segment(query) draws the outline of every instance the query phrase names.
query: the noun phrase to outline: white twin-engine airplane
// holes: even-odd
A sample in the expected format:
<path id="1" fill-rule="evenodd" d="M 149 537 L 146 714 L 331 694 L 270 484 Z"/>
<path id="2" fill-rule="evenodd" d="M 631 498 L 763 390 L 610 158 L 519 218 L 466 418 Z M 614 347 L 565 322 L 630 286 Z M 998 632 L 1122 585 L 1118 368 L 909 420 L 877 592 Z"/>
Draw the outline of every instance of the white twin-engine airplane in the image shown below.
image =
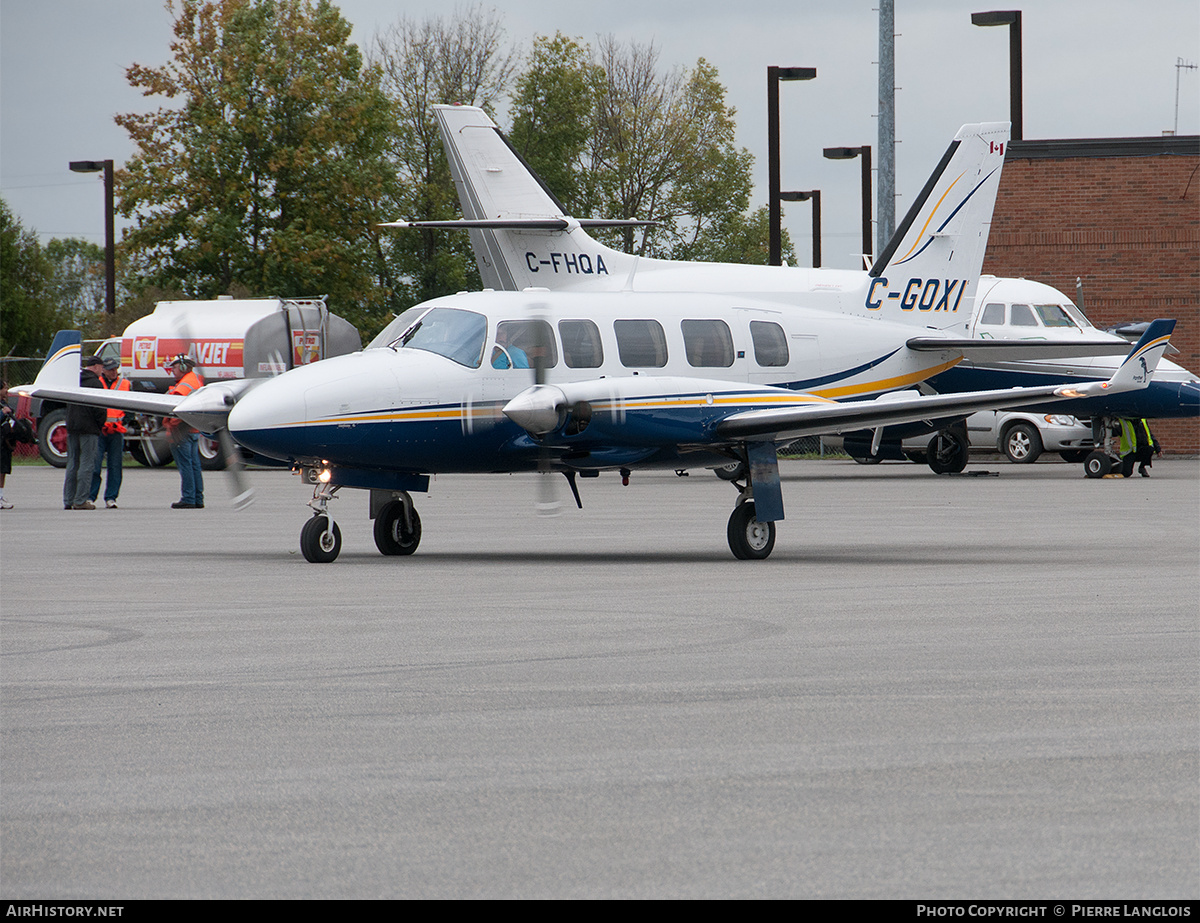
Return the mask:
<path id="1" fill-rule="evenodd" d="M 68 346 L 47 363 L 30 393 L 179 416 L 207 433 L 226 428 L 247 449 L 301 468 L 316 485 L 300 548 L 310 562 L 330 562 L 340 553 L 341 534 L 328 505 L 341 488 L 368 489 L 378 550 L 389 555 L 412 554 L 421 539 L 421 523 L 410 494 L 428 490 L 429 474 L 454 472 L 556 471 L 565 475 L 579 504 L 576 478 L 617 471 L 745 465 L 728 525 L 727 542 L 737 558 L 762 559 L 772 553 L 777 523 L 784 516 L 776 447 L 803 436 L 874 428 L 1146 387 L 1166 347 L 1174 321 L 1156 320 L 1109 381 L 926 396 L 913 391 L 896 392 L 953 366 L 967 355 L 1092 355 L 1094 345 L 980 341 L 953 334 L 957 305 L 971 303 L 980 268 L 1006 140 L 1007 124 L 964 126 L 874 274 L 644 261 L 588 242 L 569 254 L 561 230 L 536 230 L 550 226 L 546 215 L 531 215 L 520 230 L 503 236 L 525 248 L 516 264 L 530 285 L 522 290 L 457 294 L 422 303 L 399 316 L 362 351 L 309 365 L 266 380 L 209 384 L 184 398 L 78 388 L 78 359 Z M 542 273 L 574 277 L 570 290 L 549 291 L 537 283 Z M 480 169 L 504 171 L 479 151 Z M 554 229 L 586 223 L 554 217 Z"/>

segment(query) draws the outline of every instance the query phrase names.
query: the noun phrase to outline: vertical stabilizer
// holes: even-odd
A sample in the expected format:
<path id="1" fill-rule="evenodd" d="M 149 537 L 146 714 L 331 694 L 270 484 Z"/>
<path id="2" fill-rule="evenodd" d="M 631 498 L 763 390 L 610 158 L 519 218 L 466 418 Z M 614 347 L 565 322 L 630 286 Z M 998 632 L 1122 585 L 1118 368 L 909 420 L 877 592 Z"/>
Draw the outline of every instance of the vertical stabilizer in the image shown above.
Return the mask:
<path id="1" fill-rule="evenodd" d="M 433 107 L 463 212 L 463 222 L 409 222 L 411 227 L 467 227 L 484 286 L 501 290 L 520 290 L 531 286 L 554 290 L 579 287 L 595 290 L 620 289 L 639 258 L 603 246 L 588 236 L 577 219 L 567 216 L 563 206 L 510 145 L 484 110 L 473 107 L 438 105 Z M 619 224 L 599 220 L 590 224 Z"/>
<path id="2" fill-rule="evenodd" d="M 968 322 L 984 257 L 1009 131 L 1009 123 L 986 123 L 963 126 L 891 240 L 870 271 L 866 308 L 888 319 L 941 329 Z"/>

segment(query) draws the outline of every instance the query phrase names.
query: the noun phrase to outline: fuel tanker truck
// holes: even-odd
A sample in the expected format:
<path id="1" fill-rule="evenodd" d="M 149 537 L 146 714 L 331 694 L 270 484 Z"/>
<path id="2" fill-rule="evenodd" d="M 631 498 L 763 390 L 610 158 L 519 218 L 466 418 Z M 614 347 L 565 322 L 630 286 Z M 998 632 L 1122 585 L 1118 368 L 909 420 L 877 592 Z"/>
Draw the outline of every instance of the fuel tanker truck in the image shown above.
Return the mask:
<path id="1" fill-rule="evenodd" d="M 153 312 L 129 324 L 120 338 L 107 341 L 95 351 L 102 358 L 119 357 L 123 376 L 130 381 L 132 390 L 163 393 L 175 382 L 169 364 L 176 355 L 190 355 L 205 382 L 273 376 L 296 367 L 361 349 L 361 335 L 351 323 L 328 310 L 324 296 L 292 299 L 272 298 L 239 299 L 224 297 L 211 301 L 160 301 Z M 160 417 L 126 414 L 126 446 L 135 460 L 146 465 L 165 464 L 171 460 L 167 436 Z M 46 400 L 40 408 L 29 407 L 30 415 L 37 419 L 39 452 L 49 463 L 63 468 L 66 463 L 66 405 Z M 210 470 L 225 466 L 217 440 L 200 436 L 201 465 Z"/>

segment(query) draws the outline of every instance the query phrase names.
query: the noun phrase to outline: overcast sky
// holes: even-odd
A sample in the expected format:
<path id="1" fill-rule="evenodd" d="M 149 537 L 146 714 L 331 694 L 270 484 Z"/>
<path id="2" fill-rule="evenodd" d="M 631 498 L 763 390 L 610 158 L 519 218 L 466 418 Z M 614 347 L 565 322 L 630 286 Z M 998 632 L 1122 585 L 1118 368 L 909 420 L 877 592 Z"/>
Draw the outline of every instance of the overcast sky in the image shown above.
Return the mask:
<path id="1" fill-rule="evenodd" d="M 701 56 L 716 66 L 737 111 L 738 141 L 756 156 L 756 206 L 766 203 L 765 70 L 768 65 L 817 67 L 817 80 L 781 86 L 783 189 L 822 189 L 824 265 L 853 269 L 859 247 L 859 173 L 856 163 L 826 161 L 822 147 L 876 145 L 878 26 L 876 0 L 670 0 L 606 0 L 570 4 L 555 0 L 508 0 L 498 3 L 510 42 L 527 48 L 533 35 L 560 32 L 592 42 L 601 33 L 658 45 L 662 67 L 691 66 Z M 168 60 L 171 17 L 161 0 L 0 0 L 0 193 L 24 225 L 42 238 L 76 236 L 103 243 L 103 198 L 98 178 L 68 172 L 68 160 L 130 158 L 134 148 L 112 118 L 117 113 L 157 108 L 163 101 L 145 99 L 127 85 L 124 74 L 130 64 L 160 65 Z M 1175 62 L 1200 63 L 1200 4 L 1193 0 L 1039 0 L 1023 3 L 1025 138 L 1157 136 L 1175 126 L 1176 79 L 1179 75 L 1178 133 L 1200 133 L 1200 70 L 1178 70 Z M 897 218 L 901 217 L 961 123 L 1008 119 L 1008 29 L 972 27 L 969 13 L 996 6 L 952 0 L 896 0 Z M 343 0 L 339 5 L 361 47 L 401 16 L 419 19 L 438 14 L 446 5 L 420 0 Z M 793 204 L 786 218 L 802 265 L 809 265 L 811 219 L 808 204 Z"/>

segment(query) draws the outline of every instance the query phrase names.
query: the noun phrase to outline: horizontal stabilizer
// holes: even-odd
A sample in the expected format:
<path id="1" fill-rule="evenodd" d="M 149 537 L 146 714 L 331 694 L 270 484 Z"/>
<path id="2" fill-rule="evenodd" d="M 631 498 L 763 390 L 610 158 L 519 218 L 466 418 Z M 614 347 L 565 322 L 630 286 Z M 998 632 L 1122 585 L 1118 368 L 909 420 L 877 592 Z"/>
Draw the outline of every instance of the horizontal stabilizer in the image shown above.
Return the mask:
<path id="1" fill-rule="evenodd" d="M 525 230 L 567 231 L 575 227 L 634 227 L 655 226 L 659 222 L 630 219 L 578 219 L 562 217 L 564 218 L 528 218 L 467 219 L 436 221 L 399 221 L 383 223 L 377 227 L 420 229 L 440 229 L 449 230 L 462 229 Z"/>

